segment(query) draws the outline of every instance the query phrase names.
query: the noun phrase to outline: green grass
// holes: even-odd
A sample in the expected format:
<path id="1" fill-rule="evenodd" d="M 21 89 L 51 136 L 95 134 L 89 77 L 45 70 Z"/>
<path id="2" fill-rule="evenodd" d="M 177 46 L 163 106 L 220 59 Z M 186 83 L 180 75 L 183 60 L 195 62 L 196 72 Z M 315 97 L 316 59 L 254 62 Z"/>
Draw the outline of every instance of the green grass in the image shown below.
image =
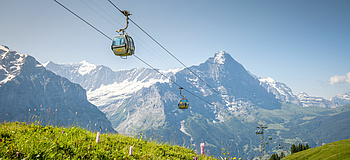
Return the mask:
<path id="1" fill-rule="evenodd" d="M 350 159 L 350 139 L 346 139 L 348 140 L 342 140 L 327 144 L 324 145 L 319 147 L 313 148 L 303 151 L 292 154 L 284 158 L 284 160 L 293 160 L 297 159 L 299 160 L 306 159 L 325 160 L 330 159 L 328 160 L 336 159 L 343 160 Z"/>
<path id="2" fill-rule="evenodd" d="M 196 155 L 194 151 L 180 146 L 172 146 L 168 144 L 160 144 L 156 142 L 148 142 L 144 140 L 120 135 L 118 134 L 101 134 L 99 143 L 96 143 L 96 133 L 88 131 L 84 129 L 75 127 L 65 128 L 49 126 L 43 127 L 43 126 L 16 122 L 12 123 L 5 123 L 0 123 L 0 159 L 82 159 L 162 159 L 184 159 L 189 160 L 194 159 L 196 156 L 200 159 L 210 160 L 215 158 Z M 129 157 L 129 152 L 130 146 L 133 146 L 133 155 Z"/>

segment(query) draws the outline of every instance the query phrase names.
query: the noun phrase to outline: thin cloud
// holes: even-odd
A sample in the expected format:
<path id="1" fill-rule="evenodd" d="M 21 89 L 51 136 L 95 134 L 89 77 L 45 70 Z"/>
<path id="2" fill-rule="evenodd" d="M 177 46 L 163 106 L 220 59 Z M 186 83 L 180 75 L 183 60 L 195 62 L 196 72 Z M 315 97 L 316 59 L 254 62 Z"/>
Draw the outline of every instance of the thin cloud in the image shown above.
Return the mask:
<path id="1" fill-rule="evenodd" d="M 350 83 L 350 72 L 349 72 L 345 75 L 336 75 L 329 78 L 331 79 L 327 80 L 330 82 L 330 86 L 331 85 L 339 83 Z"/>

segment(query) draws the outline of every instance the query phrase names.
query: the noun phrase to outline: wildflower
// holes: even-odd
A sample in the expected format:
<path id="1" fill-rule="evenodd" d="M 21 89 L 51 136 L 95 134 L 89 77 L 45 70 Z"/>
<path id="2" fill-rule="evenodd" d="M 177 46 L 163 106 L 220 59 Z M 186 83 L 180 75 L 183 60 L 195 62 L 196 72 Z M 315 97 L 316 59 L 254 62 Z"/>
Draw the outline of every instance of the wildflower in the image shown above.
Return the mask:
<path id="1" fill-rule="evenodd" d="M 19 152 L 16 152 L 17 157 L 19 157 Z"/>
<path id="2" fill-rule="evenodd" d="M 133 152 L 132 154 L 133 150 L 133 146 L 131 146 L 129 150 L 129 156 L 132 156 Z"/>
<path id="3" fill-rule="evenodd" d="M 200 143 L 201 153 L 201 155 L 204 155 L 205 154 L 204 151 L 205 144 L 204 143 Z"/>
<path id="4" fill-rule="evenodd" d="M 195 160 L 197 160 L 197 156 L 195 156 Z"/>
<path id="5" fill-rule="evenodd" d="M 64 134 L 64 130 L 63 129 L 62 134 Z"/>
<path id="6" fill-rule="evenodd" d="M 96 143 L 99 143 L 100 141 L 100 132 L 97 132 Z"/>

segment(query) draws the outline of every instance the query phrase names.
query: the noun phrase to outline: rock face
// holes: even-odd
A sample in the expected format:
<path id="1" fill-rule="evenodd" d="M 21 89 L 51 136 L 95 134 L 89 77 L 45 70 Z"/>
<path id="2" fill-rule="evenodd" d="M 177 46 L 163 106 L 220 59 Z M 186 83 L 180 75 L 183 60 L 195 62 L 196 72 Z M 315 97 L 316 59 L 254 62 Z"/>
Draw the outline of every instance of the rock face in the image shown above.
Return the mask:
<path id="1" fill-rule="evenodd" d="M 63 126 L 78 125 L 85 128 L 95 129 L 95 123 L 97 128 L 101 127 L 103 130 L 114 131 L 106 117 L 98 108 L 87 101 L 86 91 L 78 84 L 74 84 L 67 79 L 57 75 L 52 72 L 47 70 L 38 62 L 33 57 L 26 54 L 22 54 L 11 50 L 5 46 L 0 46 L 0 106 L 1 112 L 0 121 L 23 121 L 28 123 L 35 122 L 39 122 L 44 125 L 58 125 Z"/>
<path id="2" fill-rule="evenodd" d="M 270 77 L 266 77 L 268 78 L 259 78 L 260 84 L 262 86 L 269 92 L 274 94 L 276 98 L 284 102 L 288 102 L 296 104 L 299 104 L 299 102 L 297 98 L 292 92 L 292 91 L 286 84 L 276 81 Z"/>
<path id="3" fill-rule="evenodd" d="M 88 92 L 88 98 L 90 102 L 98 106 L 100 110 L 107 114 L 115 128 L 120 132 L 129 133 L 127 128 L 131 122 L 124 121 L 131 121 L 136 122 L 129 117 L 136 117 L 140 118 L 145 108 L 150 113 L 157 113 L 155 117 L 158 117 L 157 122 L 164 122 L 165 118 L 164 111 L 165 103 L 171 101 L 175 110 L 179 94 L 178 86 L 171 83 L 164 77 L 151 69 L 140 68 L 127 70 L 113 71 L 106 67 L 93 65 L 85 61 L 75 64 L 63 64 L 61 65 L 50 62 L 45 65 L 47 69 L 51 70 L 56 73 L 69 79 L 73 82 L 81 84 Z M 177 83 L 206 99 L 211 103 L 220 103 L 232 109 L 241 106 L 256 106 L 266 109 L 278 109 L 281 105 L 276 99 L 273 94 L 269 93 L 260 85 L 258 81 L 247 72 L 242 65 L 237 62 L 227 53 L 222 51 L 217 53 L 206 61 L 198 66 L 193 66 L 189 68 L 207 83 L 204 83 L 186 69 L 171 69 L 167 71 L 160 71 Z M 183 92 L 192 100 L 191 104 L 209 105 L 185 91 Z M 149 98 L 145 98 L 144 95 L 149 95 Z M 164 91 L 167 95 L 161 95 Z M 146 108 L 152 106 L 153 109 Z M 221 96 L 225 97 L 224 100 Z M 214 91 L 210 87 L 215 89 Z"/>
<path id="4" fill-rule="evenodd" d="M 201 64 L 197 66 L 190 67 L 195 73 L 211 86 L 215 88 L 218 92 L 231 101 L 230 103 L 243 102 L 248 102 L 255 106 L 269 110 L 274 109 L 279 109 L 281 105 L 278 101 L 273 94 L 267 92 L 266 89 L 261 86 L 259 81 L 246 71 L 244 67 L 239 63 L 232 58 L 228 53 L 223 51 L 216 53 L 214 57 L 209 58 L 206 62 Z M 183 75 L 179 74 L 179 78 L 184 77 L 192 85 L 198 86 L 197 88 L 205 95 L 215 95 L 215 91 L 211 90 L 197 78 L 191 73 L 184 69 Z M 227 101 L 225 105 L 230 105 Z"/>

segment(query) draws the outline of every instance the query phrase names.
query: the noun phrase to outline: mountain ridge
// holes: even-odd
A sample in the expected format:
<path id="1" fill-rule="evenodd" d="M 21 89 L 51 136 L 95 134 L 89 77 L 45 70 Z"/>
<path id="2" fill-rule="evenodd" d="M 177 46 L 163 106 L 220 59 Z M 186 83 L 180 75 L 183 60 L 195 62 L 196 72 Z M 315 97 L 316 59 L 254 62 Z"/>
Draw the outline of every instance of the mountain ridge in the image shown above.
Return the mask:
<path id="1" fill-rule="evenodd" d="M 84 87 L 101 86 L 93 90 L 86 88 L 88 95 L 89 101 L 97 105 L 107 116 L 118 132 L 134 136 L 143 133 L 144 138 L 155 138 L 160 141 L 183 144 L 194 149 L 198 154 L 199 144 L 204 142 L 211 154 L 218 156 L 224 147 L 232 154 L 245 158 L 259 155 L 260 137 L 255 134 L 255 130 L 258 124 L 268 124 L 271 136 L 277 141 L 282 141 L 287 143 L 305 141 L 312 142 L 312 146 L 318 146 L 320 142 L 328 143 L 331 138 L 327 135 L 323 135 L 322 139 L 303 137 L 303 134 L 311 132 L 307 127 L 297 133 L 292 129 L 308 123 L 317 123 L 315 120 L 332 115 L 337 115 L 348 110 L 348 108 L 339 108 L 301 107 L 291 103 L 283 102 L 281 107 L 275 106 L 268 108 L 270 104 L 279 103 L 274 94 L 268 93 L 266 89 L 260 85 L 260 81 L 245 69 L 241 64 L 237 62 L 228 54 L 222 53 L 215 55 L 197 66 L 193 66 L 189 68 L 197 74 L 222 95 L 224 99 L 209 88 L 195 76 L 186 69 L 180 69 L 173 73 L 164 71 L 172 75 L 166 75 L 195 94 L 200 96 L 212 104 L 207 104 L 184 90 L 183 94 L 190 100 L 190 107 L 186 110 L 177 110 L 177 103 L 180 96 L 178 87 L 151 69 L 140 68 L 127 70 L 114 71 L 107 75 L 104 69 L 99 74 L 96 68 L 84 75 L 85 79 L 80 79 L 83 84 L 92 84 Z M 336 133 L 342 133 L 338 138 L 345 138 L 347 131 L 340 128 Z M 267 147 L 269 152 L 273 151 L 273 142 Z M 115 79 L 106 78 L 110 75 L 120 75 Z M 318 130 L 323 131 L 327 125 L 321 125 Z M 267 107 L 259 107 L 263 103 Z M 72 75 L 72 79 L 79 80 Z M 95 80 L 98 84 L 92 85 Z M 66 72 L 71 74 L 71 70 Z M 102 85 L 102 81 L 107 82 Z M 322 123 L 331 123 L 322 121 Z"/>
<path id="2" fill-rule="evenodd" d="M 268 78 L 258 78 L 262 86 L 268 90 L 266 91 L 273 93 L 276 97 L 278 99 L 284 102 L 287 102 L 299 105 L 305 107 L 315 106 L 327 108 L 334 108 L 345 105 L 350 103 L 350 92 L 335 95 L 332 99 L 329 100 L 322 97 L 318 97 L 310 96 L 306 93 L 302 92 L 297 95 L 293 94 L 291 89 L 285 84 L 281 82 L 279 82 L 270 77 L 266 77 Z"/>
<path id="3" fill-rule="evenodd" d="M 1 79 L 0 92 L 0 104 L 1 112 L 0 121 L 11 121 L 22 120 L 28 123 L 37 122 L 47 125 L 56 125 L 69 126 L 73 124 L 78 124 L 81 126 L 93 125 L 90 123 L 95 123 L 104 129 L 113 132 L 114 130 L 103 113 L 95 106 L 88 102 L 86 92 L 79 84 L 72 83 L 65 78 L 57 75 L 54 73 L 48 70 L 31 56 L 26 54 L 22 54 L 12 50 L 7 47 L 0 47 L 0 75 Z"/>

